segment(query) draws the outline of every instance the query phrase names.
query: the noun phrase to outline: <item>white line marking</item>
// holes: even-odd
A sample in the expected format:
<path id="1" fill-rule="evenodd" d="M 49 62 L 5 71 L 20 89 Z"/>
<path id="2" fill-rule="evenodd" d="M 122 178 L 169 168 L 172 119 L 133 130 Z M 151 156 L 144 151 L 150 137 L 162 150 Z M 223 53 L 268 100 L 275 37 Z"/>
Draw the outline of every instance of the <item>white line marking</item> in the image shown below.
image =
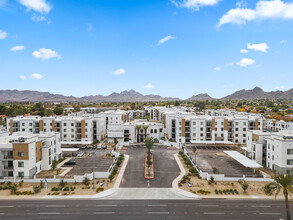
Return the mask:
<path id="1" fill-rule="evenodd" d="M 281 215 L 281 213 L 258 213 L 261 215 Z"/>
<path id="2" fill-rule="evenodd" d="M 205 207 L 219 207 L 219 205 L 200 205 L 198 206 Z"/>
<path id="3" fill-rule="evenodd" d="M 115 214 L 115 212 L 94 212 L 94 214 Z"/>
<path id="4" fill-rule="evenodd" d="M 116 207 L 118 205 L 96 205 L 96 207 Z"/>
<path id="5" fill-rule="evenodd" d="M 259 205 L 255 205 L 250 207 L 259 208 L 267 208 L 272 206 L 265 206 Z"/>
<path id="6" fill-rule="evenodd" d="M 67 207 L 64 205 L 47 205 L 44 207 Z"/>
<path id="7" fill-rule="evenodd" d="M 58 215 L 61 213 L 59 212 L 40 212 L 37 214 L 44 215 Z"/>
<path id="8" fill-rule="evenodd" d="M 0 213 L 0 215 L 4 215 L 6 213 Z"/>
<path id="9" fill-rule="evenodd" d="M 0 208 L 10 208 L 15 206 L 0 206 Z"/>
<path id="10" fill-rule="evenodd" d="M 160 205 L 154 205 L 156 204 L 152 205 L 148 205 L 148 207 L 167 207 L 169 205 L 162 205 L 164 204 Z"/>
<path id="11" fill-rule="evenodd" d="M 169 212 L 148 212 L 148 214 L 169 214 Z"/>
<path id="12" fill-rule="evenodd" d="M 226 213 L 214 212 L 204 212 L 205 215 L 221 215 Z"/>

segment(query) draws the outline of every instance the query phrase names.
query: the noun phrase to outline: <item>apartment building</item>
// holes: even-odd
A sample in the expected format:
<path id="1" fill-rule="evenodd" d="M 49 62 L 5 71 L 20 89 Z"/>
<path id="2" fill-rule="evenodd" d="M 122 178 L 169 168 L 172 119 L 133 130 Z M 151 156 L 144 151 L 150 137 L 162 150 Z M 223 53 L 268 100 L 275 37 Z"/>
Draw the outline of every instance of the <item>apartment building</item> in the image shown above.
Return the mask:
<path id="1" fill-rule="evenodd" d="M 283 130 L 293 130 L 293 122 L 286 122 L 282 120 L 278 121 L 274 119 L 266 119 L 266 120 L 264 124 L 264 130 L 268 131 L 277 132 Z"/>
<path id="2" fill-rule="evenodd" d="M 0 137 L 9 135 L 9 132 L 7 130 L 4 126 L 0 125 Z"/>
<path id="3" fill-rule="evenodd" d="M 0 178 L 10 177 L 17 178 L 17 177 L 26 178 L 32 178 L 38 173 L 43 170 L 47 170 L 51 169 L 52 164 L 53 160 L 58 160 L 62 157 L 60 141 L 60 134 L 56 132 L 52 132 L 40 134 L 35 134 L 19 132 L 16 132 L 12 134 L 13 135 L 0 137 Z"/>
<path id="4" fill-rule="evenodd" d="M 138 119 L 133 121 L 129 122 L 113 124 L 108 124 L 107 135 L 108 141 L 111 143 L 117 142 L 122 144 L 124 142 L 138 143 L 142 143 L 144 142 L 146 137 L 150 137 L 158 141 L 163 137 L 164 137 L 163 129 L 163 125 L 162 123 L 152 122 L 142 119 Z"/>
<path id="5" fill-rule="evenodd" d="M 246 144 L 246 133 L 250 130 L 263 130 L 263 119 L 261 115 L 257 114 L 243 114 L 231 111 L 229 115 L 227 112 L 215 115 L 215 111 L 202 115 L 196 114 L 190 111 L 183 110 L 183 111 L 176 109 L 175 110 L 166 108 L 158 110 L 158 115 L 162 115 L 160 117 L 164 126 L 164 133 L 166 138 L 170 140 L 170 139 L 179 143 L 190 143 L 211 141 L 214 142 L 232 142 L 238 144 Z"/>
<path id="6" fill-rule="evenodd" d="M 21 116 L 17 116 L 13 118 L 7 118 L 7 128 L 12 135 L 15 132 L 26 132 L 36 134 L 43 132 L 59 132 L 61 136 L 61 144 L 88 144 L 92 143 L 96 139 L 101 140 L 105 137 L 106 131 L 106 117 L 104 113 L 93 115 L 83 114 L 78 116 L 76 115 L 63 116 L 49 117 L 31 116 L 27 117 Z"/>

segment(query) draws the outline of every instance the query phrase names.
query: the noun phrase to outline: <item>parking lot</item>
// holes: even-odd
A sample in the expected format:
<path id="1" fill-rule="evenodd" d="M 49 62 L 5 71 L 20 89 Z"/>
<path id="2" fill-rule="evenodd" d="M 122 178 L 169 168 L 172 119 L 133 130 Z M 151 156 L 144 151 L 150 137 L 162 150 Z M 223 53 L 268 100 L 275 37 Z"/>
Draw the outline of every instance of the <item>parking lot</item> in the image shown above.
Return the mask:
<path id="1" fill-rule="evenodd" d="M 235 150 L 235 148 L 228 146 L 187 146 L 186 149 L 193 160 L 197 164 L 198 168 L 204 172 L 212 173 L 216 173 L 223 174 L 227 177 L 241 177 L 244 175 L 247 177 L 257 177 L 252 168 L 247 168 L 223 152 L 229 150 Z M 196 148 L 196 151 L 193 150 Z"/>
<path id="2" fill-rule="evenodd" d="M 173 180 L 180 174 L 179 169 L 173 155 L 177 151 L 171 150 L 167 150 L 167 146 L 153 145 L 152 152 L 154 156 L 154 170 L 155 178 L 150 181 L 150 188 L 170 188 Z M 121 152 L 130 155 L 128 164 L 124 174 L 122 182 L 120 187 L 129 188 L 129 187 L 138 188 L 147 188 L 147 181 L 144 177 L 144 167 L 145 155 L 147 151 L 146 147 L 143 145 L 135 145 L 133 146 L 127 146 L 128 150 Z"/>
<path id="3" fill-rule="evenodd" d="M 84 153 L 88 155 L 86 157 L 76 158 L 72 158 L 69 162 L 73 161 L 77 164 L 73 165 L 68 165 L 73 167 L 73 169 L 66 175 L 82 175 L 86 173 L 90 173 L 94 170 L 96 172 L 106 172 L 109 168 L 113 162 L 114 158 L 102 158 L 111 150 L 109 150 L 85 149 L 87 150 L 81 150 L 78 152 L 86 152 Z"/>

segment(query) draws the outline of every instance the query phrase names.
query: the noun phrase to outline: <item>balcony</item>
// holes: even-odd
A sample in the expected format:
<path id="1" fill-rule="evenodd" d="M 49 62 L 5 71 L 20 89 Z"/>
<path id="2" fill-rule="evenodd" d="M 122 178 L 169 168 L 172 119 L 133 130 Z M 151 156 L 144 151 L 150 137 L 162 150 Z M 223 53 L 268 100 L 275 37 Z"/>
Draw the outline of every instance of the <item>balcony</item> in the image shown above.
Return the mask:
<path id="1" fill-rule="evenodd" d="M 14 169 L 13 166 L 5 166 L 4 164 L 4 170 L 13 170 Z"/>

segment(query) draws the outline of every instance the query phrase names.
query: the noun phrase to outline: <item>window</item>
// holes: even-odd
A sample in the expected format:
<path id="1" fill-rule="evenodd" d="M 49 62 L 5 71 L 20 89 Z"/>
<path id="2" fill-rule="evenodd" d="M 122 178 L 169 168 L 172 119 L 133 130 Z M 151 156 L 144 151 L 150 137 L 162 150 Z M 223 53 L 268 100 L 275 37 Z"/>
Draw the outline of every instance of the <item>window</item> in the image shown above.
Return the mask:
<path id="1" fill-rule="evenodd" d="M 179 125 L 181 125 L 181 121 L 179 121 Z"/>
<path id="2" fill-rule="evenodd" d="M 239 124 L 239 122 L 235 122 L 235 125 L 238 126 Z"/>
<path id="3" fill-rule="evenodd" d="M 183 136 L 181 135 L 183 134 L 179 133 L 179 137 Z"/>
<path id="4" fill-rule="evenodd" d="M 287 160 L 287 165 L 293 165 L 293 159 L 289 159 L 291 160 Z"/>
<path id="5" fill-rule="evenodd" d="M 24 172 L 18 172 L 18 177 L 24 177 Z"/>
<path id="6" fill-rule="evenodd" d="M 200 122 L 200 125 L 203 125 L 203 122 Z"/>
<path id="7" fill-rule="evenodd" d="M 240 129 L 236 128 L 235 127 L 235 131 L 238 131 Z"/>
<path id="8" fill-rule="evenodd" d="M 153 133 L 153 129 L 151 129 L 150 132 Z"/>
<path id="9" fill-rule="evenodd" d="M 63 126 L 66 126 L 68 124 L 64 123 L 63 122 Z"/>
<path id="10" fill-rule="evenodd" d="M 46 126 L 46 123 L 44 123 L 44 126 Z"/>
<path id="11" fill-rule="evenodd" d="M 287 155 L 293 155 L 293 149 L 287 149 Z"/>
<path id="12" fill-rule="evenodd" d="M 18 167 L 24 167 L 24 162 L 23 161 L 19 161 L 18 163 Z"/>
<path id="13" fill-rule="evenodd" d="M 274 152 L 274 145 L 272 145 L 272 149 Z"/>
<path id="14" fill-rule="evenodd" d="M 246 128 L 243 128 L 243 131 L 246 131 Z"/>
<path id="15" fill-rule="evenodd" d="M 71 123 L 71 126 L 74 126 L 74 123 Z"/>
<path id="16" fill-rule="evenodd" d="M 193 122 L 194 127 L 196 124 L 196 122 Z"/>
<path id="17" fill-rule="evenodd" d="M 154 133 L 157 133 L 157 129 L 154 129 Z"/>
<path id="18" fill-rule="evenodd" d="M 74 132 L 74 129 L 71 129 L 71 132 Z"/>
<path id="19" fill-rule="evenodd" d="M 18 157 L 23 157 L 24 155 L 25 154 L 21 151 L 18 152 Z"/>
<path id="20" fill-rule="evenodd" d="M 64 129 L 64 132 L 66 132 L 66 129 Z"/>

